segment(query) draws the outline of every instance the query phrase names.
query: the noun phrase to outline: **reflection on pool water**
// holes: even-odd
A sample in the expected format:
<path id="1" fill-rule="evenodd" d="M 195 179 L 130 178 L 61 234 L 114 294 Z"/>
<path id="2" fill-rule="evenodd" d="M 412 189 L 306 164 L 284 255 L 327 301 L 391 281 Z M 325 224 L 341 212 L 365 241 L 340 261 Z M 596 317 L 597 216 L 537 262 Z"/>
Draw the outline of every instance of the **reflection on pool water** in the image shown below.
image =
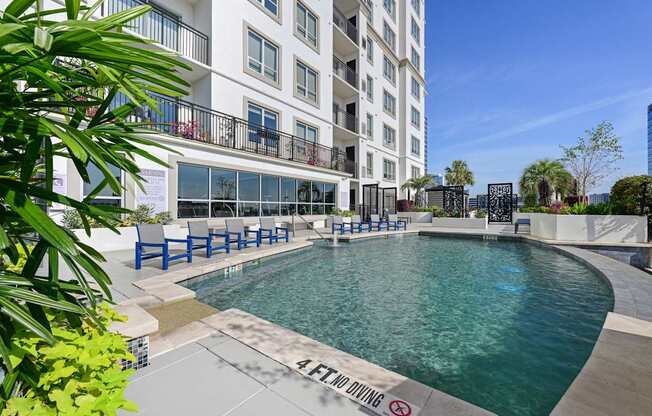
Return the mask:
<path id="1" fill-rule="evenodd" d="M 490 241 L 457 238 L 406 236 L 352 243 L 341 251 L 319 246 L 263 261 L 226 276 L 223 272 L 189 281 L 186 285 L 197 292 L 198 299 L 221 310 L 234 307 L 241 309 L 502 415 L 547 415 L 562 396 L 589 356 L 607 312 L 613 307 L 613 297 L 607 284 L 588 267 L 551 249 L 517 241 Z"/>

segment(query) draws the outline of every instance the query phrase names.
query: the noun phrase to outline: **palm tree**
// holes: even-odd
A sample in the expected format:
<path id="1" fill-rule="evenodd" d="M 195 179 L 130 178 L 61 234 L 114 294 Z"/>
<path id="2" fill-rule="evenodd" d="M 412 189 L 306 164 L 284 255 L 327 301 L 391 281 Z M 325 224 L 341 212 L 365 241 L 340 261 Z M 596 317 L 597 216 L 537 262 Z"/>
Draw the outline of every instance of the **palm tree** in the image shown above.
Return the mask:
<path id="1" fill-rule="evenodd" d="M 429 185 L 433 183 L 433 178 L 429 175 L 425 175 L 418 177 L 414 177 L 405 182 L 401 187 L 401 190 L 406 191 L 404 190 L 413 189 L 415 192 L 415 202 L 418 206 L 421 201 L 421 194 L 424 189 Z"/>
<path id="2" fill-rule="evenodd" d="M 521 177 L 519 182 L 521 193 L 525 196 L 530 195 L 534 195 L 538 196 L 538 203 L 543 206 L 550 206 L 553 194 L 558 194 L 561 198 L 570 191 L 572 182 L 572 176 L 564 167 L 562 163 L 556 160 L 544 159 L 537 161 L 526 167 Z"/>
<path id="3" fill-rule="evenodd" d="M 459 186 L 474 185 L 475 182 L 473 174 L 470 170 L 466 161 L 460 160 L 454 160 L 451 165 L 451 167 L 445 167 L 445 177 L 447 185 Z"/>

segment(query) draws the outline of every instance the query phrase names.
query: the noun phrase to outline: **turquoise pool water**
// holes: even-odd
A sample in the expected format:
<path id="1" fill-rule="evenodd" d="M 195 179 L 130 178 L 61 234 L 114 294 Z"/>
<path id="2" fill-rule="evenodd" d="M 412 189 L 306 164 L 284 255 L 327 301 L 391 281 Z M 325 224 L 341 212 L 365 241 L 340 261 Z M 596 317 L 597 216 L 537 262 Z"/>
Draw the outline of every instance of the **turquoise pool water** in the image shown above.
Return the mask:
<path id="1" fill-rule="evenodd" d="M 341 249 L 318 246 L 245 267 L 244 271 L 226 276 L 222 273 L 192 280 L 186 286 L 196 291 L 198 299 L 219 309 L 239 308 L 502 415 L 547 415 L 562 396 L 589 356 L 607 312 L 612 308 L 613 298 L 609 287 L 595 272 L 580 263 L 549 249 L 522 242 L 416 236 L 354 242 Z"/>

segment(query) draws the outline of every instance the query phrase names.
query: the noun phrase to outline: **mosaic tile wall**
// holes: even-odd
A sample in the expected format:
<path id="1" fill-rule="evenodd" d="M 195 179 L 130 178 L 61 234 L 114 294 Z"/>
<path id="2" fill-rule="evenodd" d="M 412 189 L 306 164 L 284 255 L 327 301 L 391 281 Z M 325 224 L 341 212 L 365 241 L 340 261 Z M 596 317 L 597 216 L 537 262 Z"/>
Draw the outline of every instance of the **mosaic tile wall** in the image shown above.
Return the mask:
<path id="1" fill-rule="evenodd" d="M 135 362 L 124 360 L 122 362 L 123 369 L 128 369 L 132 368 L 136 370 L 146 367 L 150 364 L 149 357 L 149 336 L 142 336 L 144 337 L 135 338 L 128 341 L 128 349 L 136 358 Z"/>

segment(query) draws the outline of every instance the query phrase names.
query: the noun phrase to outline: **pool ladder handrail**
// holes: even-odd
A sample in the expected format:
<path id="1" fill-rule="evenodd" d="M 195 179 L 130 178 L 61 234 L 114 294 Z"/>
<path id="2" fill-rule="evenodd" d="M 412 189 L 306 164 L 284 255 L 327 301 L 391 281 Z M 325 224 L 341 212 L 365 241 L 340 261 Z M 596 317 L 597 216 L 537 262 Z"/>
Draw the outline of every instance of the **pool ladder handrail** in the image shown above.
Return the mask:
<path id="1" fill-rule="evenodd" d="M 314 228 L 313 224 L 305 219 L 301 214 L 297 213 L 293 214 L 292 215 L 292 224 L 293 234 L 295 230 L 294 223 L 294 219 L 295 215 L 299 217 L 306 225 L 308 229 L 314 231 L 322 240 L 326 241 L 330 240 L 329 239 L 316 229 Z"/>

